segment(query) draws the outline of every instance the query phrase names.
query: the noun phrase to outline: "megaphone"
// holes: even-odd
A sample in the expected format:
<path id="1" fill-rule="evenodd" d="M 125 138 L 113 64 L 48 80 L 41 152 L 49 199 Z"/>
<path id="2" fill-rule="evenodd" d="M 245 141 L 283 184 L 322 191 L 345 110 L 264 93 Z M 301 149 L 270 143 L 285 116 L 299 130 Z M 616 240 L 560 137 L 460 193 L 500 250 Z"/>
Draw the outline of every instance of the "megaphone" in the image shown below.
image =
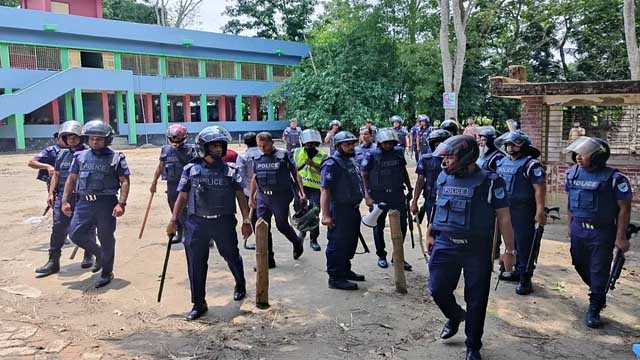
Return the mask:
<path id="1" fill-rule="evenodd" d="M 377 225 L 377 221 L 379 217 L 383 212 L 383 211 L 387 209 L 387 205 L 384 203 L 377 203 L 379 204 L 374 204 L 374 206 L 371 212 L 367 215 L 362 217 L 362 223 L 366 226 L 372 228 L 376 226 Z"/>

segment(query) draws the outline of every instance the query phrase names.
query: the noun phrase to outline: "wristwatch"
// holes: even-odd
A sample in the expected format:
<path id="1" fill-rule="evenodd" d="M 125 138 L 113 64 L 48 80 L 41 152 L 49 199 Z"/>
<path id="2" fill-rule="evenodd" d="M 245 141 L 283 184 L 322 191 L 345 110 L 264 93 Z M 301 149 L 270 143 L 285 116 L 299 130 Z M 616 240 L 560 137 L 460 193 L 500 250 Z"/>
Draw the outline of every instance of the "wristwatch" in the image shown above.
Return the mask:
<path id="1" fill-rule="evenodd" d="M 247 218 L 248 219 L 244 219 L 243 221 L 243 224 L 251 224 L 251 220 Z"/>
<path id="2" fill-rule="evenodd" d="M 506 250 L 505 248 L 504 254 L 509 254 L 515 256 L 517 255 L 517 251 L 516 249 L 510 250 Z"/>
<path id="3" fill-rule="evenodd" d="M 125 202 L 118 202 L 118 205 L 123 208 L 126 207 L 127 203 Z"/>

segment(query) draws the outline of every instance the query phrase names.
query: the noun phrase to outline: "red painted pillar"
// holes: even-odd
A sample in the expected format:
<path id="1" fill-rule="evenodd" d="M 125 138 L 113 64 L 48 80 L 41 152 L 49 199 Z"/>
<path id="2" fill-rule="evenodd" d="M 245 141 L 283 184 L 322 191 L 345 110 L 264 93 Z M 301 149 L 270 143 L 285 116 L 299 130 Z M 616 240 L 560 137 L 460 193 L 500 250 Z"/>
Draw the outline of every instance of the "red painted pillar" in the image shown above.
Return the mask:
<path id="1" fill-rule="evenodd" d="M 190 95 L 184 95 L 183 98 L 183 106 L 184 118 L 184 122 L 191 122 L 191 110 L 190 99 Z"/>
<path id="2" fill-rule="evenodd" d="M 144 96 L 144 101 L 145 117 L 144 122 L 147 123 L 152 123 L 154 122 L 153 117 L 153 103 L 152 94 L 148 93 L 147 92 Z"/>
<path id="3" fill-rule="evenodd" d="M 56 125 L 60 124 L 60 118 L 59 103 L 57 99 L 53 99 L 51 103 L 52 109 L 52 123 Z"/>
<path id="4" fill-rule="evenodd" d="M 281 120 L 285 119 L 286 113 L 285 105 L 284 103 L 280 103 L 277 107 L 277 119 Z"/>
<path id="5" fill-rule="evenodd" d="M 109 124 L 110 120 L 110 113 L 108 99 L 108 93 L 103 91 L 102 93 L 101 91 L 102 108 L 103 116 L 103 121 L 105 124 Z"/>
<path id="6" fill-rule="evenodd" d="M 258 120 L 259 114 L 259 97 L 257 96 L 251 96 L 250 99 L 250 121 L 254 121 Z"/>
<path id="7" fill-rule="evenodd" d="M 226 96 L 219 96 L 218 101 L 218 109 L 219 121 L 227 121 L 227 101 Z"/>
<path id="8" fill-rule="evenodd" d="M 175 102 L 171 100 L 169 100 L 170 114 L 169 122 L 170 121 L 175 121 L 176 117 L 175 116 Z"/>

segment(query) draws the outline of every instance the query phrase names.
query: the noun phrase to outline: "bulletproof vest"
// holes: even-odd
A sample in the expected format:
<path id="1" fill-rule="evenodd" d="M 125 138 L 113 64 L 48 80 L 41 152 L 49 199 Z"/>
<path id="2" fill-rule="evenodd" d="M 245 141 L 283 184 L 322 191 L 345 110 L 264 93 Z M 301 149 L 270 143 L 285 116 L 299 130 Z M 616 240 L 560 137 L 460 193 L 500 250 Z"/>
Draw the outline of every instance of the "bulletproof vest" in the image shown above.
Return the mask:
<path id="1" fill-rule="evenodd" d="M 300 147 L 300 137 L 302 132 L 300 128 L 294 128 L 296 129 L 289 128 L 289 131 L 286 138 L 287 142 L 287 147 L 289 148 L 293 148 Z"/>
<path id="2" fill-rule="evenodd" d="M 421 154 L 427 154 L 432 152 L 432 151 L 429 146 L 428 141 L 428 137 L 433 129 L 432 127 L 429 127 L 419 132 L 420 142 L 420 149 L 419 149 Z"/>
<path id="3" fill-rule="evenodd" d="M 398 136 L 399 146 L 404 148 L 406 143 L 406 138 L 407 134 L 406 133 L 402 127 L 398 128 L 393 128 L 393 129 L 397 134 Z"/>
<path id="4" fill-rule="evenodd" d="M 511 204 L 512 205 L 516 205 L 528 203 L 534 200 L 535 196 L 534 189 L 526 175 L 527 165 L 532 158 L 529 156 L 522 157 L 516 160 L 512 160 L 509 156 L 505 156 L 499 163 L 496 171 L 498 175 L 504 179 Z"/>
<path id="5" fill-rule="evenodd" d="M 170 145 L 164 145 L 161 150 L 162 154 L 161 154 L 164 159 L 164 169 L 162 175 L 162 179 L 172 183 L 179 183 L 184 166 L 191 160 L 193 152 L 193 146 L 185 144 L 177 149 Z"/>
<path id="6" fill-rule="evenodd" d="M 65 184 L 68 178 L 71 165 L 75 152 L 86 150 L 86 146 L 80 145 L 76 151 L 71 151 L 71 149 L 64 149 L 57 154 L 56 163 L 59 163 L 59 174 L 57 184 L 57 194 L 61 196 L 64 191 Z"/>
<path id="7" fill-rule="evenodd" d="M 61 147 L 56 144 L 49 146 L 44 150 L 49 154 L 53 154 L 53 156 L 42 159 L 40 162 L 53 166 L 54 166 L 58 155 L 62 149 Z M 49 173 L 47 169 L 39 169 L 37 174 L 36 179 L 42 181 L 49 183 L 50 179 Z"/>
<path id="8" fill-rule="evenodd" d="M 342 170 L 342 173 L 339 175 L 337 183 L 335 187 L 335 193 L 331 193 L 331 202 L 338 204 L 344 204 L 349 206 L 353 206 L 358 204 L 362 201 L 363 197 L 360 174 L 354 160 L 351 158 L 345 158 L 337 156 L 333 156 L 331 157 Z"/>
<path id="9" fill-rule="evenodd" d="M 612 176 L 617 170 L 607 167 L 591 172 L 589 172 L 584 169 L 574 166 L 567 171 L 567 179 L 569 190 L 569 210 L 574 218 L 602 224 L 613 224 L 617 218 L 618 212 L 618 207 L 616 202 Z"/>
<path id="10" fill-rule="evenodd" d="M 218 215 L 231 215 L 235 213 L 235 192 L 233 188 L 233 183 L 236 170 L 235 168 L 225 164 L 211 168 L 200 163 L 190 163 L 185 167 L 185 171 L 188 171 L 191 182 L 188 203 L 188 214 L 204 217 Z"/>
<path id="11" fill-rule="evenodd" d="M 116 171 L 119 164 L 121 153 L 115 152 L 103 155 L 97 155 L 90 149 L 81 152 L 76 159 L 79 163 L 79 170 L 76 191 L 79 195 L 95 194 L 93 195 L 116 195 L 120 187 L 120 183 Z"/>
<path id="12" fill-rule="evenodd" d="M 268 155 L 264 154 L 254 159 L 254 170 L 258 186 L 261 191 L 291 191 L 292 180 L 290 170 L 288 166 L 288 156 L 287 152 L 279 149 L 276 149 L 273 153 Z"/>
<path id="13" fill-rule="evenodd" d="M 380 149 L 372 153 L 373 155 L 371 159 L 374 163 L 373 167 L 369 172 L 369 187 L 372 192 L 383 193 L 398 192 L 402 192 L 404 180 L 403 175 L 402 154 L 395 150 L 391 151 L 383 151 Z"/>
<path id="14" fill-rule="evenodd" d="M 486 153 L 476 161 L 477 166 L 484 170 L 493 172 L 497 170 L 492 168 L 491 164 L 496 158 L 498 159 L 494 161 L 498 161 L 503 157 L 501 152 L 499 150 L 495 149 L 494 150 L 487 153 Z M 498 165 L 493 165 L 496 166 Z"/>
<path id="15" fill-rule="evenodd" d="M 430 154 L 423 154 L 420 159 L 420 164 L 424 170 L 425 175 L 423 192 L 422 194 L 425 199 L 435 199 L 437 194 L 436 191 L 436 181 L 439 175 L 442 171 L 441 164 L 443 159 L 439 157 L 435 157 Z"/>
<path id="16" fill-rule="evenodd" d="M 355 147 L 354 152 L 355 150 L 355 160 L 356 164 L 360 170 L 361 164 L 362 162 L 368 153 L 376 148 L 375 143 L 370 143 L 369 147 L 365 147 L 364 144 L 359 145 Z"/>
<path id="17" fill-rule="evenodd" d="M 442 172 L 437 179 L 438 184 L 436 206 L 432 229 L 443 232 L 451 238 L 471 239 L 475 237 L 486 238 L 491 232 L 494 226 L 495 212 L 488 200 L 489 186 L 481 186 L 486 182 L 496 179 L 497 175 L 480 170 L 466 177 L 459 177 Z"/>

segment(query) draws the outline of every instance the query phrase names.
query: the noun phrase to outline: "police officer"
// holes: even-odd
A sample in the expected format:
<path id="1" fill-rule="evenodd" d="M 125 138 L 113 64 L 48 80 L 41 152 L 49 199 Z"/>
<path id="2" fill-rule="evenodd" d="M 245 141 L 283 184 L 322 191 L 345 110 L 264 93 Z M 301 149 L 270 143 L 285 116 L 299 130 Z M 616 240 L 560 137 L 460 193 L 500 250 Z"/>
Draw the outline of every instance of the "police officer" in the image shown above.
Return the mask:
<path id="1" fill-rule="evenodd" d="M 338 120 L 332 120 L 329 125 L 330 130 L 327 133 L 324 140 L 324 143 L 329 145 L 331 156 L 336 151 L 334 146 L 333 137 L 342 130 L 342 126 L 340 121 Z"/>
<path id="2" fill-rule="evenodd" d="M 183 168 L 195 155 L 194 151 L 195 147 L 191 144 L 187 144 L 188 130 L 183 124 L 172 124 L 167 130 L 166 134 L 169 144 L 162 146 L 158 165 L 155 171 L 150 188 L 150 193 L 155 193 L 157 189 L 157 182 L 160 177 L 167 182 L 167 198 L 170 211 L 173 210 L 178 194 L 177 187 L 180 180 Z M 178 243 L 183 240 L 184 232 L 184 224 L 186 220 L 186 212 L 183 211 L 179 218 L 175 235 L 171 243 Z"/>
<path id="3" fill-rule="evenodd" d="M 359 206 L 363 198 L 362 185 L 358 169 L 353 159 L 355 153 L 354 149 L 358 139 L 348 131 L 341 131 L 334 137 L 336 152 L 321 164 L 321 196 L 322 224 L 327 226 L 327 236 L 328 242 L 326 250 L 328 281 L 329 288 L 345 290 L 358 290 L 358 285 L 350 281 L 365 281 L 364 275 L 355 273 L 351 268 L 351 260 L 354 256 L 357 246 L 361 220 Z"/>
<path id="4" fill-rule="evenodd" d="M 250 188 L 251 180 L 253 176 L 253 163 L 254 159 L 262 154 L 257 146 L 256 133 L 254 132 L 248 132 L 243 135 L 243 141 L 247 148 L 243 154 L 239 155 L 236 161 L 236 167 L 241 179 L 241 183 L 245 196 L 248 202 L 251 193 Z M 252 228 L 254 228 L 258 218 L 255 211 L 250 212 Z M 272 235 L 269 231 L 269 239 Z"/>
<path id="5" fill-rule="evenodd" d="M 113 130 L 110 125 L 104 123 L 100 120 L 94 120 L 85 124 L 82 130 L 84 141 L 89 144 L 90 149 L 75 153 L 64 190 L 62 201 L 62 211 L 67 216 L 73 215 L 70 226 L 70 240 L 82 248 L 89 251 L 96 256 L 96 263 L 92 271 L 96 272 L 102 267 L 102 274 L 95 284 L 96 289 L 102 287 L 110 283 L 113 278 L 113 266 L 115 254 L 115 240 L 116 218 L 124 214 L 130 186 L 130 172 L 124 154 L 112 151 L 109 147 L 113 138 Z M 100 240 L 101 246 L 90 240 L 89 233 L 93 227 L 97 226 L 97 233 Z M 73 211 L 71 206 L 72 196 L 74 189 L 79 198 Z"/>
<path id="6" fill-rule="evenodd" d="M 392 129 L 396 132 L 398 140 L 398 145 L 403 151 L 407 148 L 408 144 L 408 140 L 409 134 L 406 129 L 402 126 L 403 124 L 403 118 L 398 115 L 394 115 L 389 119 L 392 125 Z M 377 140 L 377 135 L 376 138 Z"/>
<path id="7" fill-rule="evenodd" d="M 197 135 L 196 142 L 199 157 L 193 160 L 185 166 L 178 186 L 179 195 L 175 205 L 171 220 L 167 227 L 167 235 L 175 234 L 184 205 L 188 204 L 188 217 L 186 223 L 186 237 L 184 241 L 193 307 L 186 317 L 187 320 L 196 320 L 209 310 L 205 299 L 209 252 L 208 246 L 210 239 L 214 239 L 219 252 L 227 263 L 235 280 L 234 300 L 238 301 L 246 297 L 246 284 L 242 259 L 239 253 L 236 229 L 237 222 L 235 214 L 237 201 L 243 217 L 242 236 L 249 236 L 251 232 L 249 210 L 246 199 L 242 191 L 240 178 L 234 164 L 225 163 L 222 159 L 232 138 L 227 130 L 218 126 L 211 126 L 204 129 Z"/>
<path id="8" fill-rule="evenodd" d="M 364 127 L 360 129 L 360 145 L 356 146 L 354 152 L 355 150 L 355 161 L 357 166 L 360 172 L 362 162 L 368 153 L 373 150 L 377 148 L 376 142 L 373 142 L 373 138 L 374 134 L 370 128 Z"/>
<path id="9" fill-rule="evenodd" d="M 300 148 L 300 138 L 302 131 L 301 129 L 297 127 L 297 118 L 293 118 L 289 120 L 290 126 L 284 129 L 282 140 L 286 143 L 286 148 L 290 155 L 292 154 L 294 149 Z"/>
<path id="10" fill-rule="evenodd" d="M 420 224 L 426 214 L 429 219 L 436 199 L 436 180 L 443 169 L 441 168 L 442 158 L 434 156 L 432 153 L 440 143 L 452 136 L 447 130 L 436 129 L 431 131 L 426 141 L 430 149 L 429 153 L 423 154 L 418 163 L 416 169 L 417 178 L 416 182 L 414 195 L 411 204 L 411 211 L 415 216 L 417 213 Z M 421 193 L 424 200 L 422 207 L 418 210 L 417 201 Z"/>
<path id="11" fill-rule="evenodd" d="M 460 125 L 453 119 L 449 119 L 444 121 L 440 124 L 440 128 L 446 130 L 450 132 L 452 136 L 454 136 L 458 134 L 460 130 Z"/>
<path id="12" fill-rule="evenodd" d="M 571 255 L 574 266 L 580 276 L 590 289 L 590 303 L 585 319 L 586 325 L 591 328 L 601 327 L 600 313 L 606 303 L 606 291 L 614 246 L 623 252 L 629 251 L 630 245 L 625 233 L 630 220 L 631 203 L 633 196 L 631 186 L 627 177 L 617 169 L 608 167 L 606 163 L 610 155 L 610 148 L 606 141 L 598 138 L 580 137 L 565 149 L 572 153 L 572 158 L 577 164 L 568 170 L 565 187 L 568 194 L 569 222 L 569 233 L 571 240 Z"/>
<path id="13" fill-rule="evenodd" d="M 441 332 L 440 337 L 447 340 L 456 334 L 461 322 L 465 320 L 466 347 L 466 360 L 480 359 L 480 350 L 489 292 L 492 268 L 491 257 L 492 242 L 491 233 L 496 215 L 505 241 L 506 251 L 500 258 L 506 269 L 510 269 L 515 262 L 513 237 L 508 208 L 509 203 L 504 181 L 494 173 L 488 173 L 478 168 L 476 162 L 479 152 L 477 143 L 472 136 L 455 136 L 446 140 L 435 149 L 434 156 L 443 157 L 442 165 L 443 171 L 437 179 L 437 196 L 435 214 L 427 232 L 427 250 L 430 254 L 429 267 L 430 279 L 429 284 L 432 297 L 448 320 Z M 467 306 L 465 311 L 457 303 L 453 293 L 457 286 L 462 270 L 464 274 L 464 298 Z"/>
<path id="14" fill-rule="evenodd" d="M 329 156 L 324 150 L 318 148 L 321 142 L 321 135 L 317 130 L 311 129 L 307 129 L 302 132 L 301 137 L 302 148 L 295 149 L 293 157 L 298 173 L 302 180 L 305 195 L 313 206 L 320 208 L 320 189 L 321 185 L 320 168 L 321 163 Z M 315 251 L 320 251 L 321 248 L 317 241 L 319 236 L 319 225 L 310 231 L 310 246 Z M 299 237 L 304 240 L 306 233 L 302 232 Z"/>
<path id="15" fill-rule="evenodd" d="M 366 129 L 370 130 L 371 135 L 375 138 L 378 128 L 372 124 L 372 120 L 368 118 L 365 120 L 365 124 L 359 129 L 360 133 L 361 133 L 363 129 Z M 362 144 L 362 139 L 361 142 Z"/>
<path id="16" fill-rule="evenodd" d="M 433 149 L 430 148 L 428 139 L 429 135 L 434 129 L 430 124 L 430 118 L 426 115 L 418 115 L 420 126 L 417 133 L 417 148 L 420 156 L 424 154 L 430 153 Z M 417 160 L 419 161 L 419 156 Z"/>
<path id="17" fill-rule="evenodd" d="M 385 249 L 384 233 L 385 221 L 388 210 L 393 209 L 400 211 L 400 222 L 403 238 L 406 234 L 407 226 L 407 215 L 406 198 L 411 198 L 412 191 L 402 147 L 398 146 L 397 132 L 393 129 L 386 128 L 379 131 L 377 137 L 378 147 L 367 155 L 361 164 L 365 198 L 366 205 L 371 208 L 378 203 L 383 202 L 388 206 L 378 218 L 377 223 L 373 230 L 376 253 L 378 257 L 378 267 L 387 268 L 388 264 L 386 258 L 387 253 Z M 405 262 L 404 269 L 411 272 L 412 266 Z M 403 191 L 403 183 L 408 190 L 406 197 Z"/>
<path id="18" fill-rule="evenodd" d="M 55 144 L 45 148 L 28 162 L 28 166 L 39 171 L 38 172 L 36 179 L 45 182 L 47 185 L 47 192 L 49 189 L 49 184 L 55 170 L 54 167 L 57 156 L 61 149 L 66 147 L 65 143 L 59 135 L 59 131 L 56 131 L 53 135 L 53 137 Z"/>
<path id="19" fill-rule="evenodd" d="M 533 270 L 527 271 L 528 260 L 533 244 L 535 229 L 535 223 L 545 225 L 545 215 L 544 211 L 546 190 L 545 175 L 544 169 L 538 158 L 540 154 L 539 150 L 533 147 L 527 135 L 520 131 L 507 132 L 494 141 L 497 147 L 504 147 L 508 155 L 498 162 L 497 172 L 505 181 L 510 201 L 510 211 L 516 247 L 518 253 L 515 273 L 503 275 L 503 279 L 509 281 L 519 281 L 515 292 L 520 295 L 529 295 L 533 290 L 531 280 Z"/>
<path id="20" fill-rule="evenodd" d="M 273 214 L 277 229 L 293 244 L 293 258 L 298 259 L 304 251 L 302 239 L 298 237 L 288 220 L 289 206 L 296 192 L 298 196 L 297 201 L 303 202 L 305 198 L 302 182 L 288 152 L 275 148 L 271 134 L 267 132 L 262 132 L 257 135 L 258 148 L 263 153 L 254 159 L 253 176 L 251 184 L 250 206 L 256 210 L 258 218 L 262 218 L 269 224 Z M 274 257 L 272 241 L 269 241 L 269 268 L 276 267 Z M 272 229 L 269 225 L 269 233 Z"/>
<path id="21" fill-rule="evenodd" d="M 485 126 L 480 128 L 478 132 L 480 155 L 477 161 L 477 165 L 483 170 L 495 172 L 497 169 L 497 165 L 500 160 L 504 158 L 504 154 L 495 146 L 495 140 L 497 136 L 496 130 L 491 126 Z"/>
<path id="22" fill-rule="evenodd" d="M 69 120 L 60 125 L 59 136 L 66 146 L 59 152 L 54 166 L 55 170 L 50 182 L 50 188 L 48 200 L 48 204 L 53 210 L 53 222 L 49 248 L 49 257 L 47 263 L 34 271 L 40 275 L 36 277 L 41 278 L 59 272 L 60 268 L 60 263 L 61 251 L 68 233 L 71 218 L 62 213 L 61 208 L 62 202 L 61 202 L 66 180 L 69 174 L 69 170 L 75 152 L 88 149 L 82 142 L 81 137 L 82 125 L 79 121 Z M 93 264 L 93 257 L 90 252 L 85 250 L 83 259 L 81 265 L 82 268 L 90 268 Z M 95 229 L 89 231 L 90 241 L 95 242 Z M 71 206 L 75 205 L 75 200 L 72 196 Z"/>

